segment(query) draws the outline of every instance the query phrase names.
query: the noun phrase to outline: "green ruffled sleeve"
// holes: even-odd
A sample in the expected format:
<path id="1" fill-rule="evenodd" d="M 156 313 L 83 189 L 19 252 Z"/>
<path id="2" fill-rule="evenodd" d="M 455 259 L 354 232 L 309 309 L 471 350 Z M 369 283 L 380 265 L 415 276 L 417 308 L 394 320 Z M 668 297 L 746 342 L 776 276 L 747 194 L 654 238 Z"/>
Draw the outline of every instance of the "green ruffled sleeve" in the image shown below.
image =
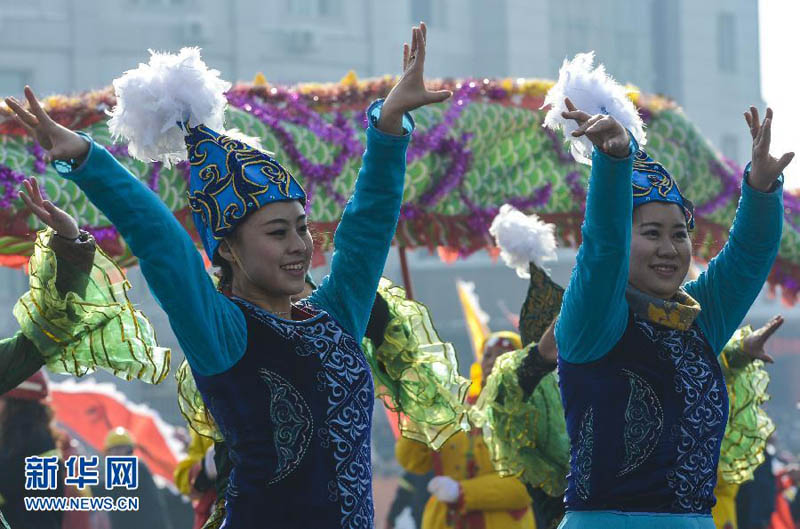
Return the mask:
<path id="1" fill-rule="evenodd" d="M 30 290 L 19 299 L 13 310 L 23 333 L 36 347 L 50 370 L 55 373 L 82 376 L 102 368 L 125 380 L 138 379 L 155 385 L 165 379 L 170 367 L 170 349 L 157 347 L 154 330 L 144 314 L 134 308 L 127 296 L 130 286 L 122 270 L 100 249 L 96 249 L 88 276 L 80 279 L 82 293 L 71 290 L 62 294 L 63 280 L 59 279 L 57 288 L 56 274 L 58 266 L 67 266 L 65 260 L 57 258 L 49 243 L 55 234 L 49 229 L 38 232 L 29 266 Z"/>
<path id="2" fill-rule="evenodd" d="M 751 360 L 743 350 L 743 340 L 752 333 L 752 329 L 748 325 L 737 331 L 723 350 L 719 357 L 725 377 L 729 395 L 730 409 L 728 422 L 720 451 L 719 476 L 727 482 L 737 484 L 753 479 L 753 471 L 764 462 L 764 451 L 768 438 L 775 430 L 775 425 L 761 407 L 769 398 L 767 391 L 769 376 L 760 360 Z"/>
<path id="3" fill-rule="evenodd" d="M 507 353 L 498 358 L 475 405 L 470 412 L 470 420 L 474 425 L 483 429 L 484 440 L 489 450 L 496 470 L 502 475 L 517 475 L 530 486 L 542 488 L 549 496 L 561 496 L 566 488 L 566 478 L 569 468 L 569 443 L 556 372 L 552 372 L 544 376 L 528 399 L 524 399 L 517 375 L 518 369 L 532 346 Z"/>
<path id="4" fill-rule="evenodd" d="M 453 435 L 466 426 L 466 411 L 464 403 L 470 381 L 459 375 L 456 355 L 452 344 L 442 341 L 434 327 L 427 307 L 419 303 L 406 299 L 405 290 L 383 278 L 379 285 L 378 293 L 387 303 L 389 310 L 389 320 L 385 330 L 383 343 L 376 349 L 369 337 L 363 340 L 362 347 L 373 373 L 376 394 L 388 409 L 397 412 L 399 429 L 404 437 L 424 443 L 436 451 Z"/>
<path id="5" fill-rule="evenodd" d="M 184 359 L 177 370 L 176 375 L 178 390 L 178 399 L 179 409 L 189 425 L 197 434 L 211 439 L 217 442 L 223 442 L 224 439 L 213 418 L 207 408 L 198 389 L 188 362 Z"/>

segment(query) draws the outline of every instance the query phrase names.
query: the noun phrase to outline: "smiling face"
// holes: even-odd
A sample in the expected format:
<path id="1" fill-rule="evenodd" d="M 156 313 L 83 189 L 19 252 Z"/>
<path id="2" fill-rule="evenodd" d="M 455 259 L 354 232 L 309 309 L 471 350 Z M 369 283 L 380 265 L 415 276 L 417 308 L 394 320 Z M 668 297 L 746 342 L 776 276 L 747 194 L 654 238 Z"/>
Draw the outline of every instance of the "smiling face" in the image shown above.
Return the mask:
<path id="1" fill-rule="evenodd" d="M 662 299 L 669 299 L 673 297 L 686 277 L 691 260 L 691 243 L 684 215 L 680 207 L 675 204 L 660 202 L 652 202 L 634 208 L 633 217 L 629 273 L 628 283 L 645 294 Z"/>
<path id="2" fill-rule="evenodd" d="M 234 235 L 221 244 L 218 251 L 221 257 L 229 262 L 233 271 L 233 289 L 246 297 L 286 298 L 301 293 L 305 286 L 305 277 L 310 265 L 313 249 L 313 243 L 308 227 L 304 209 L 300 201 L 282 201 L 268 204 L 251 214 L 238 226 Z"/>

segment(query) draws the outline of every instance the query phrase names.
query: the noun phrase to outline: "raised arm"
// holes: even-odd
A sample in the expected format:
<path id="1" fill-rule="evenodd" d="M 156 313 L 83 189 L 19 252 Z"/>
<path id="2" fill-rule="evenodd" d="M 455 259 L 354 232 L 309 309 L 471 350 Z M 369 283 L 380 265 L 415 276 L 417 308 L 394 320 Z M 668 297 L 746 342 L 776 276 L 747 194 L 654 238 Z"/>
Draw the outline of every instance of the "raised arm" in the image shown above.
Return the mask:
<path id="1" fill-rule="evenodd" d="M 70 291 L 76 292 L 79 296 L 83 296 L 88 284 L 96 247 L 96 242 L 89 232 L 79 230 L 77 221 L 70 215 L 42 196 L 37 179 L 29 177 L 23 183 L 24 192 L 19 190 L 19 196 L 38 219 L 53 230 L 53 235 L 49 241 L 49 245 L 56 257 L 56 288 L 60 296 L 64 297 Z"/>
<path id="2" fill-rule="evenodd" d="M 426 26 L 422 25 L 413 29 L 411 46 L 403 45 L 403 76 L 384 101 L 373 104 L 368 112 L 367 146 L 353 195 L 346 206 L 334 238 L 335 250 L 332 259 L 330 273 L 311 297 L 312 302 L 326 309 L 360 342 L 364 335 L 380 278 L 397 225 L 403 193 L 407 149 L 414 122 L 407 113 L 422 106 L 443 101 L 451 95 L 449 91 L 429 91 L 425 88 L 423 76 L 426 46 Z"/>
<path id="3" fill-rule="evenodd" d="M 555 327 L 555 337 L 560 357 L 571 363 L 587 363 L 598 359 L 605 355 L 623 335 L 627 321 L 627 304 L 625 294 L 628 276 L 632 214 L 632 193 L 631 180 L 633 157 L 633 149 L 626 130 L 611 116 L 600 114 L 592 116 L 578 110 L 567 100 L 569 111 L 564 113 L 564 117 L 578 121 L 581 126 L 572 134 L 577 136 L 586 135 L 595 146 L 592 156 L 592 168 L 582 229 L 582 243 L 577 254 L 577 262 L 564 295 L 561 312 Z"/>
<path id="4" fill-rule="evenodd" d="M 311 301 L 325 309 L 359 341 L 363 338 L 379 282 L 396 228 L 402 201 L 406 161 L 406 150 L 413 125 L 410 117 L 405 120 L 407 128 L 403 136 L 394 136 L 380 131 L 376 126 L 376 116 L 380 114 L 382 103 L 377 101 L 370 108 L 367 135 L 367 145 L 353 195 L 347 203 L 334 237 L 335 248 L 331 263 L 331 273 L 323 279 L 319 287 L 311 296 Z"/>
<path id="5" fill-rule="evenodd" d="M 26 111 L 15 99 L 6 100 L 24 126 L 49 153 L 53 160 L 74 160 L 77 167 L 64 171 L 63 164 L 55 166 L 63 176 L 74 181 L 117 228 L 139 260 L 142 271 L 154 296 L 169 317 L 170 323 L 191 365 L 202 374 L 215 374 L 233 365 L 245 351 L 246 329 L 243 314 L 232 302 L 217 292 L 206 272 L 202 259 L 188 234 L 161 200 L 122 165 L 102 146 L 54 122 L 42 109 L 30 88 L 25 89 L 31 111 Z"/>
<path id="6" fill-rule="evenodd" d="M 753 140 L 752 161 L 745 170 L 740 201 L 727 243 L 698 279 L 684 286 L 688 293 L 700 303 L 702 311 L 697 321 L 716 353 L 720 352 L 741 322 L 760 292 L 768 276 L 778 252 L 782 233 L 783 219 L 783 171 L 793 158 L 794 153 L 786 153 L 779 160 L 770 155 L 772 110 L 768 109 L 764 122 L 760 124 L 757 110 L 753 107 L 745 115 Z"/>
<path id="7" fill-rule="evenodd" d="M 24 192 L 20 191 L 19 196 L 30 210 L 43 222 L 53 230 L 53 235 L 50 239 L 50 247 L 53 251 L 57 260 L 55 284 L 59 295 L 63 298 L 70 291 L 82 296 L 88 283 L 95 250 L 95 240 L 86 232 L 81 232 L 75 219 L 48 200 L 43 199 L 36 178 L 23 181 Z M 11 337 L 0 340 L 0 395 L 14 388 L 32 375 L 45 364 L 45 359 L 34 343 L 19 330 Z"/>

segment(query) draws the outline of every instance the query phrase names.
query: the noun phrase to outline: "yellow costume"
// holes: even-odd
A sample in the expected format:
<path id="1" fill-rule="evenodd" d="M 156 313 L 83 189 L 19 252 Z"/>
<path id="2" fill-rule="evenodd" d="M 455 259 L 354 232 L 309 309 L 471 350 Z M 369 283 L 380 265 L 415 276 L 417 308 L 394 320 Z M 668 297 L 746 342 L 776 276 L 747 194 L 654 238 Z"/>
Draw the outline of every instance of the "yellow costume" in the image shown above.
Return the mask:
<path id="1" fill-rule="evenodd" d="M 717 529 L 737 529 L 736 498 L 740 484 L 727 482 L 718 475 L 718 481 L 715 490 L 715 494 L 717 501 L 716 505 L 712 508 L 712 515 Z"/>
<path id="2" fill-rule="evenodd" d="M 725 378 L 729 396 L 730 410 L 728 423 L 721 449 L 717 485 L 715 491 L 717 502 L 712 512 L 717 529 L 737 529 L 736 505 L 735 501 L 740 485 L 753 478 L 753 472 L 764 460 L 763 454 L 767 440 L 776 427 L 761 407 L 769 398 L 767 391 L 769 377 L 761 360 L 751 360 L 744 351 L 744 339 L 753 332 L 748 325 L 738 330 L 728 343 L 719 357 Z"/>
<path id="3" fill-rule="evenodd" d="M 489 452 L 479 431 L 474 430 L 468 433 L 461 431 L 449 439 L 437 453 L 423 444 L 401 437 L 396 446 L 396 457 L 399 463 L 410 472 L 421 474 L 434 470 L 436 475 L 448 476 L 458 481 L 461 487 L 461 496 L 458 502 L 451 504 L 444 503 L 432 496 L 425 507 L 421 529 L 536 529 L 531 507 L 531 499 L 523 483 L 515 477 L 502 478 L 494 470 Z"/>
<path id="4" fill-rule="evenodd" d="M 198 434 L 190 427 L 190 443 L 187 450 L 187 456 L 177 464 L 173 477 L 174 482 L 180 492 L 188 496 L 192 494 L 191 471 L 195 464 L 200 463 L 203 459 L 207 451 L 215 443 L 212 439 Z"/>

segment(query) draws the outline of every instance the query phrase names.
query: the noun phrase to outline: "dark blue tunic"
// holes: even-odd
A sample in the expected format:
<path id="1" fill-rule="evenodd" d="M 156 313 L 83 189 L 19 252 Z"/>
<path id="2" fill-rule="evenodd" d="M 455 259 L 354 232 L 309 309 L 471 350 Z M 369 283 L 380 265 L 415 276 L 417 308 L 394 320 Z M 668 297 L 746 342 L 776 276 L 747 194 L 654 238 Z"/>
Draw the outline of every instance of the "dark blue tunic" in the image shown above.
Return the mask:
<path id="1" fill-rule="evenodd" d="M 640 318 L 631 313 L 626 331 L 614 348 L 599 360 L 584 364 L 573 364 L 559 358 L 560 383 L 571 444 L 571 467 L 565 501 L 569 511 L 591 510 L 686 514 L 709 514 L 715 502 L 714 491 L 720 447 L 727 423 L 728 397 L 722 371 L 709 343 L 696 323 L 686 331 L 675 330 Z"/>
<path id="2" fill-rule="evenodd" d="M 217 375 L 206 376 L 194 371 L 197 386 L 228 444 L 233 465 L 226 503 L 228 514 L 223 527 L 228 529 L 253 528 L 337 528 L 360 529 L 373 527 L 373 507 L 371 479 L 370 428 L 374 400 L 372 379 L 368 364 L 357 342 L 329 314 L 304 302 L 301 308 L 314 315 L 305 321 L 290 321 L 279 318 L 243 300 L 233 299 L 246 315 L 248 343 L 245 355 L 231 369 Z"/>

